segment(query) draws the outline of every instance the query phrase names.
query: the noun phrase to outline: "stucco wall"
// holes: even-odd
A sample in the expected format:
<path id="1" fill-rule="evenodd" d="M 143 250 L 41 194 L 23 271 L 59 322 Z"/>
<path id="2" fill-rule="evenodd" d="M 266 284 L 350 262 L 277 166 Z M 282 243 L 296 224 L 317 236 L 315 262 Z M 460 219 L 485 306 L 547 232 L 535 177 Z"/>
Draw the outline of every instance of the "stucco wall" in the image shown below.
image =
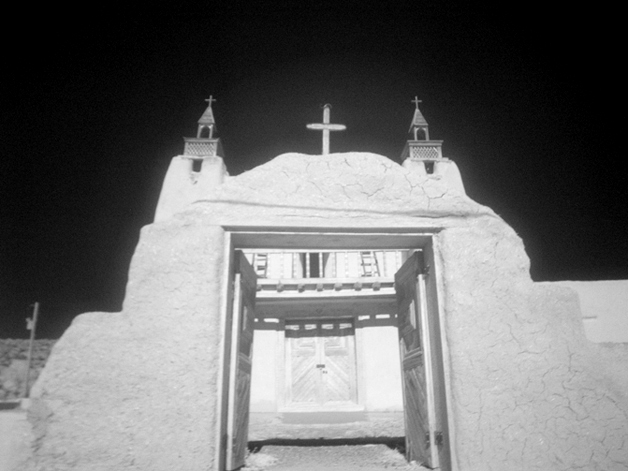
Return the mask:
<path id="1" fill-rule="evenodd" d="M 214 448 L 220 330 L 218 325 L 223 264 L 223 230 L 216 227 L 172 221 L 144 228 L 132 262 L 123 312 L 119 313 L 89 313 L 78 316 L 55 346 L 47 365 L 32 391 L 32 403 L 29 412 L 38 443 L 27 470 L 77 470 L 81 471 L 207 469 L 216 454 Z"/>
<path id="2" fill-rule="evenodd" d="M 528 261 L 519 238 L 502 221 L 483 219 L 441 233 L 439 237 L 445 284 L 445 322 L 453 381 L 451 409 L 454 415 L 456 452 L 462 470 L 558 470 L 591 469 L 612 471 L 628 469 L 628 447 L 625 441 L 628 431 L 628 405 L 612 386 L 614 378 L 604 375 L 585 337 L 577 299 L 573 291 L 549 284 L 533 284 L 528 277 Z"/>
<path id="3" fill-rule="evenodd" d="M 360 346 L 364 386 L 361 390 L 364 392 L 363 403 L 366 410 L 370 412 L 390 412 L 403 410 L 403 403 L 401 383 L 398 332 L 396 327 L 389 326 L 367 327 L 360 328 Z"/>
<path id="4" fill-rule="evenodd" d="M 80 316 L 59 341 L 33 392 L 31 415 L 38 439 L 30 470 L 137 470 L 208 469 L 214 464 L 217 391 L 220 299 L 223 263 L 222 230 L 216 226 L 338 230 L 423 231 L 435 234 L 436 276 L 440 277 L 442 322 L 449 393 L 450 441 L 456 471 L 517 470 L 534 471 L 588 469 L 615 471 L 628 469 L 628 404 L 603 370 L 585 338 L 577 299 L 571 290 L 530 282 L 528 260 L 519 236 L 489 209 L 474 202 L 441 176 L 409 171 L 382 156 L 360 153 L 321 156 L 285 155 L 240 176 L 229 179 L 175 217 L 144 229 L 132 265 L 123 313 L 114 314 L 94 313 Z"/>
<path id="5" fill-rule="evenodd" d="M 277 395 L 278 367 L 279 352 L 277 350 L 277 339 L 281 332 L 273 330 L 256 330 L 254 334 L 253 357 L 251 388 L 251 412 L 272 413 L 278 411 Z"/>
<path id="6" fill-rule="evenodd" d="M 598 343 L 608 342 L 623 343 L 628 343 L 628 280 L 605 280 L 603 281 L 561 281 L 556 283 L 574 290 L 578 295 L 584 323 L 585 333 L 588 340 Z"/>

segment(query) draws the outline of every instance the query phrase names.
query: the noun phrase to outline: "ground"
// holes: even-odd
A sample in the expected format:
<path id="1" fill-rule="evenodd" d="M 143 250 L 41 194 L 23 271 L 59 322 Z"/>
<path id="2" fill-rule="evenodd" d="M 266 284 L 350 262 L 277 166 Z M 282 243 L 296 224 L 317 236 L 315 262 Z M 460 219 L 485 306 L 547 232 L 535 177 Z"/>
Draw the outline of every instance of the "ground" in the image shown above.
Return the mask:
<path id="1" fill-rule="evenodd" d="M 297 470 L 302 471 L 345 470 L 376 471 L 391 469 L 409 471 L 417 471 L 427 469 L 415 464 L 409 464 L 402 453 L 405 444 L 403 413 L 390 413 L 370 414 L 369 419 L 352 422 L 318 424 L 314 423 L 286 423 L 277 416 L 252 413 L 250 417 L 249 443 L 252 450 L 247 459 L 247 465 L 242 471 L 256 471 L 265 470 L 274 471 Z"/>
<path id="2" fill-rule="evenodd" d="M 15 407 L 13 403 L 0 402 L 0 471 L 13 471 L 17 465 L 28 455 L 31 436 L 30 435 L 30 425 L 26 418 L 26 410 Z"/>
<path id="3" fill-rule="evenodd" d="M 303 471 L 341 470 L 348 471 L 378 471 L 387 470 L 422 471 L 427 469 L 413 463 L 408 463 L 399 451 L 394 450 L 383 444 L 369 444 L 365 445 L 311 446 L 280 446 L 270 445 L 262 447 L 257 453 L 251 453 L 247 459 L 247 466 L 241 471 L 259 471 L 263 470 L 276 471 L 296 470 Z"/>

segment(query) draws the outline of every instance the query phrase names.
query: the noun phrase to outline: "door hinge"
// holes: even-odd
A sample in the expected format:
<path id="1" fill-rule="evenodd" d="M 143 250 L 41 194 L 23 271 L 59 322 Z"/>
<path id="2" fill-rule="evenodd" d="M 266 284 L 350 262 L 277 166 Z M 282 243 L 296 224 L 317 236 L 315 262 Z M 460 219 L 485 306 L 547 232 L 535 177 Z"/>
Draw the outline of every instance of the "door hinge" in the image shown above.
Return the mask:
<path id="1" fill-rule="evenodd" d="M 435 439 L 435 443 L 437 447 L 442 447 L 443 445 L 443 433 L 440 431 L 435 431 L 434 433 Z M 425 436 L 425 440 L 426 448 L 429 448 L 431 443 L 430 437 L 430 433 L 426 431 Z"/>

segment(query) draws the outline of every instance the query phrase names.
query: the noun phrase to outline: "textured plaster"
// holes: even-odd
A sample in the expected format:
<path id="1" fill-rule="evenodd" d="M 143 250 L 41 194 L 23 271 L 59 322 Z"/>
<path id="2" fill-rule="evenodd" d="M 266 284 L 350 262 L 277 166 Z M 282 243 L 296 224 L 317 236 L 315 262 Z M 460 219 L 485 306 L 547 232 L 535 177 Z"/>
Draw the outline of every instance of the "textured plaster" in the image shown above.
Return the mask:
<path id="1" fill-rule="evenodd" d="M 485 214 L 495 216 L 491 210 L 472 201 L 457 187 L 450 186 L 447 179 L 438 174 L 427 175 L 407 169 L 383 156 L 367 153 L 346 153 L 321 156 L 298 154 L 284 154 L 263 165 L 236 177 L 228 177 L 220 187 L 209 188 L 187 211 L 200 211 L 218 224 L 253 226 L 280 225 L 335 227 L 417 227 L 417 218 L 426 218 L 428 226 L 435 227 L 448 222 L 438 218 L 457 218 Z M 447 165 L 456 165 L 451 161 Z"/>
<path id="2" fill-rule="evenodd" d="M 28 468 L 44 471 L 65 470 L 97 471 L 106 470 L 205 470 L 213 458 L 219 335 L 218 316 L 222 266 L 222 229 L 177 223 L 148 226 L 144 229 L 132 263 L 123 313 L 90 313 L 79 316 L 54 347 L 50 360 L 32 391 L 32 405 L 29 412 L 36 436 L 35 451 Z"/>
<path id="3" fill-rule="evenodd" d="M 609 342 L 620 343 L 628 343 L 628 280 L 605 280 L 603 281 L 561 281 L 556 283 L 574 290 L 578 295 L 584 321 L 585 333 L 588 339 L 597 343 Z"/>
<path id="4" fill-rule="evenodd" d="M 471 222 L 466 226 L 443 232 L 441 236 L 445 286 L 446 333 L 452 374 L 453 412 L 456 435 L 456 449 L 461 470 L 628 470 L 628 404 L 618 391 L 618 381 L 602 371 L 585 337 L 576 296 L 571 290 L 550 284 L 532 283 L 528 276 L 528 263 L 520 240 L 504 223 L 493 221 Z"/>
<path id="5" fill-rule="evenodd" d="M 204 189 L 197 202 L 171 218 L 144 228 L 132 262 L 123 313 L 90 313 L 78 317 L 59 342 L 33 390 L 30 414 L 36 439 L 28 470 L 212 470 L 214 464 L 221 299 L 224 250 L 221 225 L 247 227 L 366 229 L 432 231 L 441 284 L 441 319 L 447 353 L 444 359 L 448 376 L 451 447 L 455 455 L 455 471 L 514 470 L 586 470 L 615 471 L 628 469 L 628 405 L 620 387 L 601 365 L 585 339 L 577 299 L 572 291 L 549 284 L 534 284 L 529 278 L 529 262 L 519 236 L 489 209 L 470 200 L 460 189 L 438 174 L 429 175 L 406 169 L 379 155 L 362 153 L 315 156 L 287 154 L 238 177 L 227 178 L 222 186 Z"/>

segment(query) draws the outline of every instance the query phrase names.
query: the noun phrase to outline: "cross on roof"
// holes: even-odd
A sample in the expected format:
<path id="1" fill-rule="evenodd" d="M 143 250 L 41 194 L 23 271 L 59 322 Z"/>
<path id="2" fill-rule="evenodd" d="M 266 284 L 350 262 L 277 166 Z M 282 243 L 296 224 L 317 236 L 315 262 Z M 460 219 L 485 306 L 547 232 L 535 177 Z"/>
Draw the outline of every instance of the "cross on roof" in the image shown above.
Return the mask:
<path id="1" fill-rule="evenodd" d="M 212 102 L 216 101 L 217 100 L 213 98 L 213 95 L 210 95 L 209 98 L 204 100 L 204 101 L 208 102 L 208 103 L 211 108 Z"/>
<path id="2" fill-rule="evenodd" d="M 422 102 L 422 100 L 419 100 L 417 95 L 416 97 L 415 95 L 415 99 L 411 101 L 416 104 L 416 108 L 418 111 L 418 104 Z"/>
<path id="3" fill-rule="evenodd" d="M 321 130 L 323 134 L 322 155 L 329 154 L 330 142 L 330 131 L 341 131 L 346 129 L 346 126 L 341 124 L 330 124 L 330 113 L 331 105 L 325 104 L 323 107 L 323 123 L 319 123 L 307 124 L 307 129 L 317 130 Z"/>

